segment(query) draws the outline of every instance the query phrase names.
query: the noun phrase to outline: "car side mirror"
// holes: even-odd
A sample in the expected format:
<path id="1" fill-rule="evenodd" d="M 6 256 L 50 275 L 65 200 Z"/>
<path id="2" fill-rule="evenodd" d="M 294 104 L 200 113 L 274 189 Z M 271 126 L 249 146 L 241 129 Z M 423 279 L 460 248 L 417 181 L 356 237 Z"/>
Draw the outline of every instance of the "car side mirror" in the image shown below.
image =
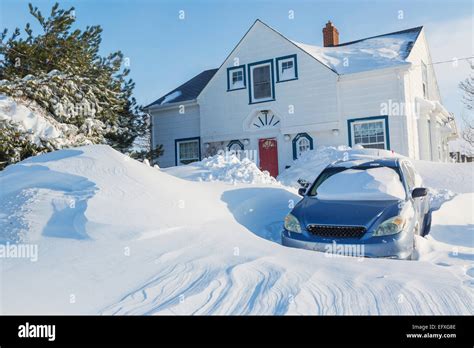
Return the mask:
<path id="1" fill-rule="evenodd" d="M 426 188 L 421 187 L 413 189 L 412 194 L 412 198 L 417 198 L 426 196 L 428 192 L 428 189 Z"/>
<path id="2" fill-rule="evenodd" d="M 306 187 L 302 187 L 298 189 L 298 194 L 301 196 L 305 196 L 307 188 L 306 190 Z"/>
<path id="3" fill-rule="evenodd" d="M 297 181 L 299 185 L 303 188 L 307 188 L 310 184 L 311 183 L 306 180 L 301 178 L 300 177 Z"/>

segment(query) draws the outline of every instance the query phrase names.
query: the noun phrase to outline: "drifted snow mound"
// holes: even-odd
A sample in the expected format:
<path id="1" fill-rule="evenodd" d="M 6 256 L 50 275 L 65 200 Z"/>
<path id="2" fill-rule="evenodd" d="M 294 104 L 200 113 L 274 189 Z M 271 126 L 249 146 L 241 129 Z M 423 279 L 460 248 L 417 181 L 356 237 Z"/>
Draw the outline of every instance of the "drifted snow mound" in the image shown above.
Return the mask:
<path id="1" fill-rule="evenodd" d="M 314 150 L 305 152 L 301 157 L 294 161 L 290 167 L 279 175 L 277 179 L 286 186 L 299 187 L 298 180 L 303 179 L 312 183 L 327 165 L 338 160 L 351 159 L 361 159 L 383 157 L 399 157 L 401 156 L 391 151 L 374 149 L 365 149 L 361 147 L 357 147 L 351 148 L 344 145 L 341 145 L 336 147 L 328 146 L 321 146 Z"/>
<path id="2" fill-rule="evenodd" d="M 425 239 L 426 262 L 330 257 L 323 253 L 285 247 L 275 242 L 284 217 L 299 198 L 294 191 L 278 185 L 223 184 L 219 182 L 199 182 L 180 179 L 123 155 L 107 146 L 96 145 L 57 151 L 27 159 L 0 172 L 0 244 L 20 240 L 38 246 L 37 262 L 16 258 L 1 258 L 2 314 L 267 314 L 472 314 L 474 310 L 472 290 L 472 268 L 467 264 L 473 249 L 469 241 L 473 219 L 466 213 L 471 195 L 462 200 L 453 200 L 449 210 L 465 209 L 456 215 L 442 209 L 433 215 L 434 237 L 440 238 L 439 244 Z M 450 237 L 458 225 L 462 230 L 454 239 Z M 189 175 L 200 167 L 185 166 Z M 75 294 L 76 303 L 70 304 L 70 295 Z M 456 245 L 455 255 L 449 242 Z"/>
<path id="3" fill-rule="evenodd" d="M 457 193 L 470 193 L 474 192 L 474 163 L 445 163 L 417 160 L 412 160 L 412 162 L 419 173 L 423 178 L 425 185 L 434 188 Z"/>
<path id="4" fill-rule="evenodd" d="M 198 187 L 192 190 L 196 195 L 186 193 L 194 183 L 180 180 L 122 154 L 106 145 L 94 145 L 57 151 L 29 158 L 17 164 L 9 166 L 0 173 L 0 212 L 6 213 L 6 218 L 0 220 L 0 242 L 9 241 L 33 242 L 44 236 L 74 239 L 116 239 L 127 240 L 139 238 L 148 233 L 152 221 L 156 221 L 156 225 L 172 225 L 190 224 L 200 219 L 211 219 L 219 208 L 212 206 L 199 204 L 209 196 L 203 189 Z M 27 216 L 33 213 L 44 204 L 40 217 L 47 221 L 38 221 Z M 91 221 L 96 224 L 95 228 L 86 228 Z M 18 213 L 19 204 L 23 211 Z"/>
<path id="5" fill-rule="evenodd" d="M 277 182 L 268 172 L 260 170 L 254 162 L 247 158 L 240 159 L 234 155 L 225 156 L 219 155 L 206 158 L 199 162 L 195 162 L 186 166 L 173 167 L 164 170 L 165 172 L 184 179 L 198 181 L 221 181 L 233 184 L 241 183 L 250 184 L 276 184 Z"/>

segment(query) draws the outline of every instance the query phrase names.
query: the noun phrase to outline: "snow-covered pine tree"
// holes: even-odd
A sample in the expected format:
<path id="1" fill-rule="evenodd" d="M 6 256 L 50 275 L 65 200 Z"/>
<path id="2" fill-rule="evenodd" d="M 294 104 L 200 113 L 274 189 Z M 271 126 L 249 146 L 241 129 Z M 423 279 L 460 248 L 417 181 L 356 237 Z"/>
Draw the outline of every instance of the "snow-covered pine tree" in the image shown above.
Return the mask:
<path id="1" fill-rule="evenodd" d="M 27 135 L 23 132 L 14 124 L 10 121 L 0 120 L 0 169 L 3 169 L 7 165 L 19 161 L 23 158 L 26 158 L 41 152 L 41 148 L 29 139 Z"/>
<path id="2" fill-rule="evenodd" d="M 134 85 L 133 81 L 127 78 L 129 70 L 124 64 L 124 55 L 119 50 L 104 57 L 99 54 L 102 30 L 100 26 L 87 26 L 83 31 L 74 27 L 76 18 L 73 6 L 69 10 L 60 9 L 58 4 L 54 5 L 48 17 L 44 16 L 38 8 L 29 4 L 30 13 L 39 23 L 42 30 L 39 34 L 34 33 L 29 23 L 25 27 L 23 36 L 18 28 L 8 37 L 6 28 L 0 36 L 0 94 L 5 94 L 17 99 L 31 100 L 51 114 L 55 120 L 73 128 L 83 144 L 85 138 L 92 143 L 106 143 L 123 152 L 129 151 L 137 137 L 144 136 L 147 131 L 147 116 L 132 96 Z M 0 149 L 7 148 L 7 144 L 0 144 Z M 3 129 L 7 129 L 7 124 L 2 124 Z"/>

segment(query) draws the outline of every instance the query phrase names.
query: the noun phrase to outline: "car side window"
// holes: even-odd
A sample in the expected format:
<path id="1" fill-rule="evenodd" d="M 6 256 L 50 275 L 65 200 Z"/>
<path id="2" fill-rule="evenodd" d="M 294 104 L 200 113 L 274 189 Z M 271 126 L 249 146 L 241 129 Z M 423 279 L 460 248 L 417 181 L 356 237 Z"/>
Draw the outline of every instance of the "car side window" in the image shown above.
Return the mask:
<path id="1" fill-rule="evenodd" d="M 408 188 L 411 190 L 415 188 L 415 174 L 413 170 L 410 166 L 405 163 L 402 163 L 402 169 L 404 173 L 406 182 L 407 182 Z"/>
<path id="2" fill-rule="evenodd" d="M 406 162 L 408 169 L 413 173 L 414 183 L 414 187 L 420 187 L 423 185 L 423 181 L 421 177 L 412 164 L 413 163 L 407 162 Z"/>

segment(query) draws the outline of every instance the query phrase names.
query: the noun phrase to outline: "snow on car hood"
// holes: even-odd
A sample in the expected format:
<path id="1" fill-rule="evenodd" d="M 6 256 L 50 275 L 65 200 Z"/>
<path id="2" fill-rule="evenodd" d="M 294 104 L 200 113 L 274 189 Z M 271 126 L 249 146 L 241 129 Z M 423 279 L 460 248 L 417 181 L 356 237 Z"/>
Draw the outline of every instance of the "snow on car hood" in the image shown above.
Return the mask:
<path id="1" fill-rule="evenodd" d="M 345 170 L 330 177 L 319 186 L 317 190 L 317 197 L 321 200 L 394 200 L 405 199 L 406 195 L 405 191 L 398 174 L 393 169 L 386 167 L 382 167 L 364 170 L 352 169 Z"/>

